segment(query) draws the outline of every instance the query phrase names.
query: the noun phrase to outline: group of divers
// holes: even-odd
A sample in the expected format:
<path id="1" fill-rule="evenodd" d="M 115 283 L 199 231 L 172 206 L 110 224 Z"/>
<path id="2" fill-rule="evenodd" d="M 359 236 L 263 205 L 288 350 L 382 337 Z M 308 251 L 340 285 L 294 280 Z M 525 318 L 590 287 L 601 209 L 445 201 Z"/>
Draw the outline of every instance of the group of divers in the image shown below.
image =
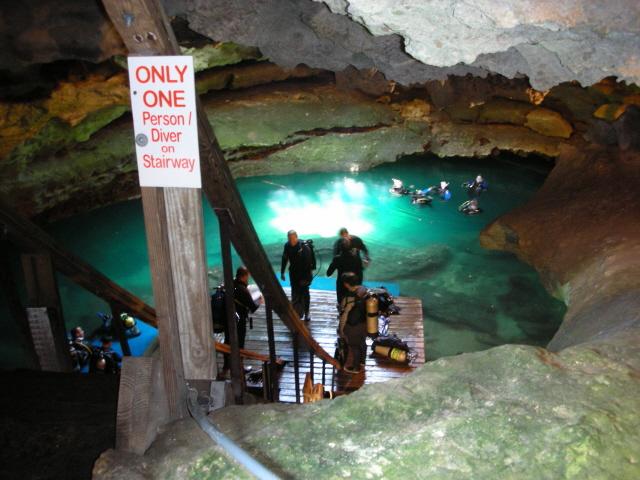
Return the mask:
<path id="1" fill-rule="evenodd" d="M 417 189 L 412 185 L 406 188 L 400 179 L 393 178 L 389 192 L 395 196 L 409 196 L 413 205 L 430 205 L 435 196 L 444 201 L 449 201 L 452 197 L 448 182 L 442 180 L 439 185 L 434 185 L 424 189 Z M 488 190 L 488 184 L 481 175 L 478 175 L 472 180 L 465 181 L 461 186 L 467 193 L 470 198 L 458 207 L 459 211 L 467 215 L 473 215 L 481 213 L 482 209 L 480 208 L 478 198 L 482 192 Z"/>
<path id="2" fill-rule="evenodd" d="M 329 278 L 337 271 L 336 292 L 338 311 L 336 349 L 335 356 L 347 373 L 359 373 L 364 367 L 367 348 L 366 339 L 370 337 L 372 354 L 395 361 L 407 363 L 413 358 L 408 344 L 389 332 L 389 317 L 400 310 L 394 303 L 393 297 L 384 287 L 368 288 L 362 286 L 364 270 L 371 260 L 366 245 L 360 237 L 350 234 L 346 228 L 342 228 L 333 246 L 332 259 L 325 273 Z M 103 325 L 88 336 L 82 327 L 74 327 L 68 334 L 69 348 L 75 371 L 93 374 L 116 374 L 120 371 L 122 356 L 112 348 L 113 339 L 124 333 L 128 339 L 141 335 L 135 318 L 126 313 L 113 317 L 107 314 L 98 313 Z M 287 266 L 291 288 L 291 301 L 294 309 L 305 323 L 310 321 L 310 286 L 321 267 L 317 268 L 313 241 L 299 239 L 296 231 L 290 230 L 284 245 L 281 263 L 281 279 L 285 281 Z M 252 315 L 264 302 L 262 296 L 249 285 L 250 273 L 246 267 L 242 266 L 237 269 L 231 290 L 235 309 L 235 323 L 239 347 L 244 349 L 247 329 L 253 327 Z M 227 293 L 224 285 L 219 285 L 211 295 L 211 307 L 214 333 L 224 333 L 224 342 L 229 344 L 229 339 L 225 301 Z M 229 357 L 225 354 L 222 372 L 218 377 L 227 378 L 230 366 Z M 252 375 L 248 366 L 244 373 Z"/>

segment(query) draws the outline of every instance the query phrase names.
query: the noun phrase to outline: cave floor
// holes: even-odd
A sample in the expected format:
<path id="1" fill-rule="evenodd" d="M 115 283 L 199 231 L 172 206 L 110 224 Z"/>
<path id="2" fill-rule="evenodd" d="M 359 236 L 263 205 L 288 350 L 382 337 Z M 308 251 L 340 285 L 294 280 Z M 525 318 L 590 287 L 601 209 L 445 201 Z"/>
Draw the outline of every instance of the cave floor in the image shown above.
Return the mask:
<path id="1" fill-rule="evenodd" d="M 115 424 L 118 390 L 118 376 L 94 376 L 28 371 L 1 371 L 0 376 L 0 465 L 0 478 L 15 478 L 39 480 L 52 479 L 63 479 L 67 480 L 91 478 L 93 464 L 102 451 L 115 446 Z"/>

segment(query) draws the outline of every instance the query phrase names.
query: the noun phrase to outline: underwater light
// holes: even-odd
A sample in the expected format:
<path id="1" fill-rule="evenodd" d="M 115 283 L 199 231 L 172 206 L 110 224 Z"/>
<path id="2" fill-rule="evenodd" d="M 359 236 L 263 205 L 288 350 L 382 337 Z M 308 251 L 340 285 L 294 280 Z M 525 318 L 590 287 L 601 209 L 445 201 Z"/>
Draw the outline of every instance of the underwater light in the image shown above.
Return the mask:
<path id="1" fill-rule="evenodd" d="M 312 235 L 324 237 L 330 237 L 335 236 L 340 228 L 345 226 L 355 233 L 365 234 L 373 230 L 373 225 L 365 219 L 365 210 L 364 199 L 366 192 L 366 187 L 363 182 L 358 182 L 350 178 L 346 178 L 341 182 L 332 183 L 332 190 L 321 190 L 315 196 L 297 193 L 290 190 L 281 190 L 273 192 L 268 204 L 275 214 L 270 223 L 276 229 L 284 233 L 294 228 L 300 235 L 307 236 Z"/>

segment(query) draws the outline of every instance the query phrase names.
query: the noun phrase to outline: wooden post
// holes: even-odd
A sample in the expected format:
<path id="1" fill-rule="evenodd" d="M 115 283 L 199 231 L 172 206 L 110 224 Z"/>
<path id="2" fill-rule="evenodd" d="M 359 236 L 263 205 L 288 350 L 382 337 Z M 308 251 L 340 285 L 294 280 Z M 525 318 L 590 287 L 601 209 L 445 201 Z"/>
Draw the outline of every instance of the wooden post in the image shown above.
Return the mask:
<path id="1" fill-rule="evenodd" d="M 164 189 L 158 188 L 142 187 L 143 207 L 154 298 L 156 302 L 156 310 L 159 333 L 158 334 L 163 370 L 163 376 L 169 411 L 170 419 L 182 418 L 188 415 L 187 406 L 187 395 L 178 322 L 178 305 L 176 296 L 173 265 L 171 260 L 170 233 L 168 226 Z"/>
<path id="2" fill-rule="evenodd" d="M 199 189 L 142 187 L 142 198 L 159 330 L 159 341 L 162 352 L 165 385 L 171 419 L 186 416 L 186 389 L 185 380 L 212 380 L 216 371 L 215 358 L 211 343 L 212 325 L 206 273 L 206 256 L 204 250 L 201 196 Z M 131 54 L 144 55 L 181 54 L 175 36 L 161 4 L 158 0 L 104 0 L 103 4 L 109 16 Z"/>
<path id="3" fill-rule="evenodd" d="M 27 313 L 33 339 L 40 362 L 42 368 L 57 371 L 71 371 L 72 367 L 62 309 L 55 272 L 50 256 L 46 254 L 22 254 L 22 266 L 27 294 Z M 47 358 L 47 366 L 43 365 L 43 358 Z"/>
<path id="4" fill-rule="evenodd" d="M 215 350 L 212 342 L 213 334 L 213 326 L 207 274 L 207 265 L 204 236 L 204 226 L 201 189 L 164 188 L 168 215 L 167 222 L 173 270 L 174 290 L 176 297 L 179 328 L 185 379 L 189 381 L 199 381 L 210 382 L 215 378 L 217 370 Z M 206 383 L 204 393 L 208 394 L 210 389 Z"/>
<path id="5" fill-rule="evenodd" d="M 234 300 L 234 289 L 231 253 L 231 246 L 229 238 L 229 224 L 234 221 L 227 212 L 217 212 L 219 217 L 221 249 L 225 290 L 225 300 L 227 328 L 226 332 L 229 336 L 230 352 L 230 367 L 231 379 L 235 402 L 237 404 L 243 404 L 243 399 L 244 381 L 240 356 L 240 349 L 238 341 L 238 336 L 236 316 Z"/>

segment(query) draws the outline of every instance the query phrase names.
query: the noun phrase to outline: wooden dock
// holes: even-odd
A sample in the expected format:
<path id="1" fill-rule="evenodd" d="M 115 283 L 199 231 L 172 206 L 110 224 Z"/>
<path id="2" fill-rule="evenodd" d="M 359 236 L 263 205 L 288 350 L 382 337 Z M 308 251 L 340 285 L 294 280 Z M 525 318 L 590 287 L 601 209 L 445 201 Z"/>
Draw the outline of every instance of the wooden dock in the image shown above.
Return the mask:
<path id="1" fill-rule="evenodd" d="M 401 309 L 400 314 L 391 316 L 389 332 L 395 333 L 411 347 L 415 357 L 409 366 L 371 355 L 370 346 L 368 350 L 365 371 L 358 374 L 350 374 L 338 371 L 334 378 L 332 365 L 327 365 L 324 371 L 324 382 L 322 382 L 323 366 L 321 358 L 314 357 L 313 368 L 314 383 L 324 383 L 325 389 L 345 393 L 355 391 L 364 384 L 381 382 L 406 375 L 425 362 L 422 304 L 421 299 L 405 297 L 396 297 L 395 302 Z M 337 318 L 336 300 L 334 291 L 311 290 L 311 321 L 307 323 L 310 333 L 326 351 L 333 353 L 335 349 Z M 287 362 L 279 377 L 280 402 L 295 402 L 296 398 L 292 335 L 284 324 L 274 314 L 274 331 L 276 355 Z M 268 341 L 264 306 L 253 315 L 253 330 L 247 330 L 247 335 L 245 349 L 268 355 Z M 300 398 L 302 399 L 302 389 L 306 374 L 310 369 L 310 356 L 302 342 L 298 342 Z M 252 366 L 254 370 L 259 370 L 263 367 L 259 361 L 245 360 L 245 366 Z M 219 353 L 219 366 L 223 359 Z M 285 289 L 288 295 L 290 289 Z"/>

